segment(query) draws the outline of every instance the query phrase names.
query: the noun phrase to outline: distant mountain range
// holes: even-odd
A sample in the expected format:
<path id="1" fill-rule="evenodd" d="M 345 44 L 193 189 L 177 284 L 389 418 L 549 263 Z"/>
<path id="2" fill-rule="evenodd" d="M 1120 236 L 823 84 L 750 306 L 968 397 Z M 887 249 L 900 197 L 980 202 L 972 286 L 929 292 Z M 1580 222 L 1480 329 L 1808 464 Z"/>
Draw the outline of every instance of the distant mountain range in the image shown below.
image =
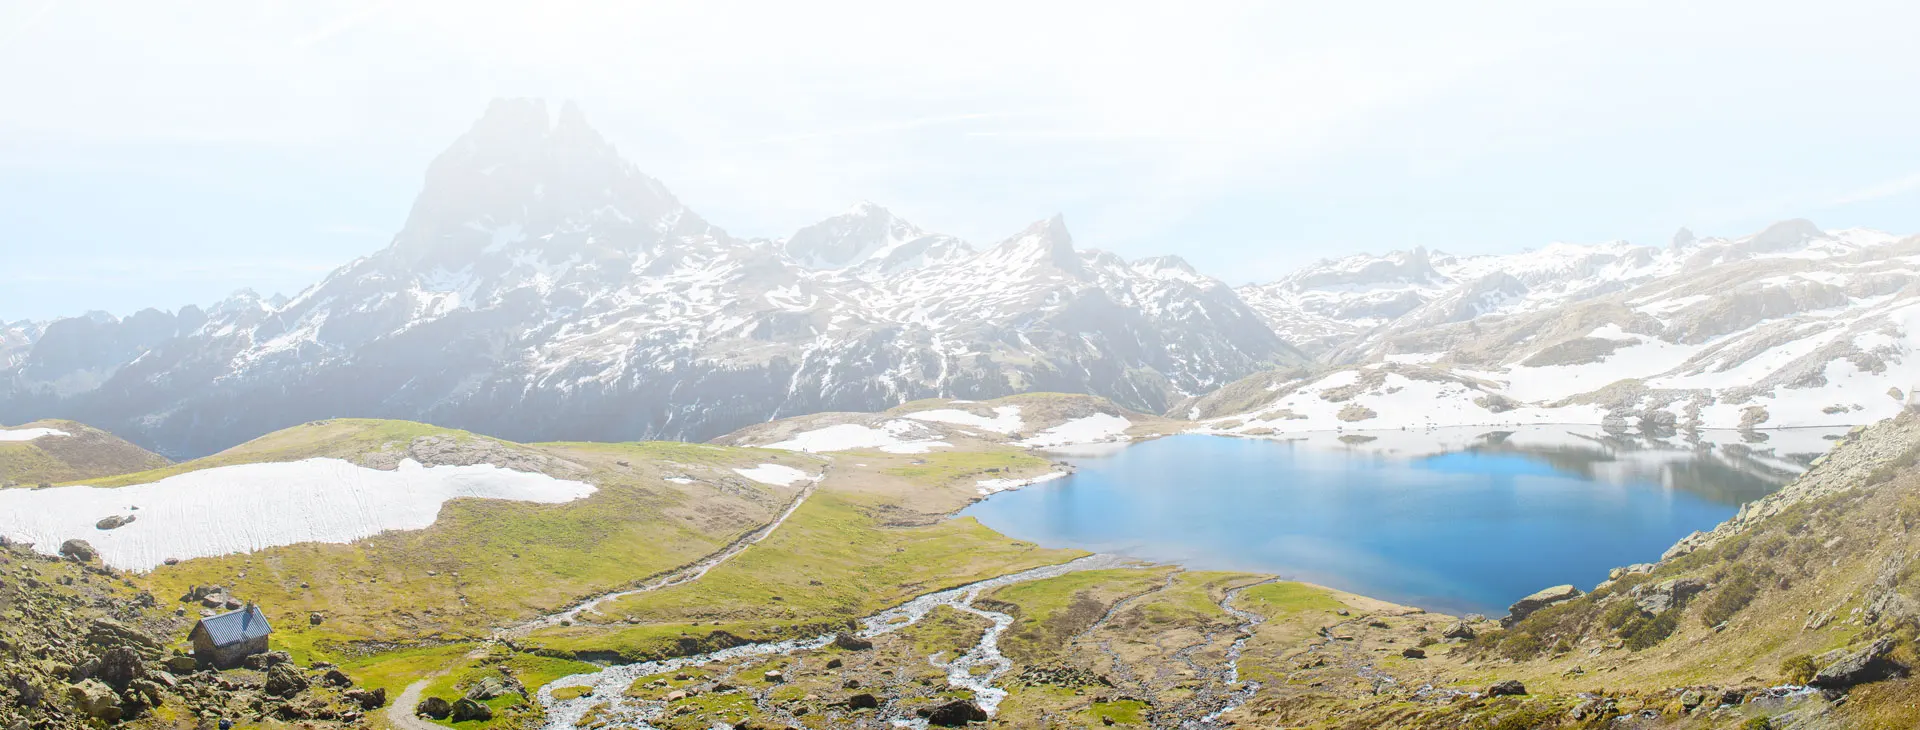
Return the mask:
<path id="1" fill-rule="evenodd" d="M 1061 218 L 1046 219 L 983 251 L 950 236 L 926 232 L 867 202 L 779 241 L 737 239 L 702 218 L 617 153 L 569 104 L 555 118 L 539 100 L 498 101 L 431 166 L 407 222 L 385 250 L 345 265 L 289 301 L 242 293 L 210 307 L 0 326 L 0 422 L 60 417 L 86 421 L 177 458 L 209 453 L 292 424 L 338 416 L 406 418 L 524 440 L 708 439 L 771 418 L 833 410 L 871 411 L 926 397 L 986 398 L 1038 390 L 1091 393 L 1152 413 L 1256 372 L 1309 363 L 1229 287 L 1170 257 L 1131 262 L 1101 251 L 1077 249 Z"/>
<path id="2" fill-rule="evenodd" d="M 1280 335 L 1320 358 L 1320 369 L 1264 373 L 1181 406 L 1178 413 L 1224 431 L 1259 434 L 1330 428 L 1363 429 L 1542 423 L 1588 423 L 1661 435 L 1698 428 L 1759 429 L 1867 424 L 1900 412 L 1920 380 L 1920 239 L 1861 229 L 1824 231 L 1805 220 L 1791 220 L 1741 238 L 1698 238 L 1684 230 L 1666 247 L 1558 244 L 1510 256 L 1455 257 L 1421 250 L 1324 262 L 1276 282 L 1239 290 Z"/>

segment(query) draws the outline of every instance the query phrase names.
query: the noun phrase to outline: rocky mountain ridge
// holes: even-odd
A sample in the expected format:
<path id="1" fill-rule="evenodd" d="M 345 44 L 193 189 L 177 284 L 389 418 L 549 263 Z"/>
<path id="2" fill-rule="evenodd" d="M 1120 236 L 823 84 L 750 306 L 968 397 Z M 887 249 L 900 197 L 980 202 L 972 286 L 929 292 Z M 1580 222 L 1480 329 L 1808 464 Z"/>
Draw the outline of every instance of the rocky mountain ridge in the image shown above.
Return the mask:
<path id="1" fill-rule="evenodd" d="M 1796 219 L 1745 237 L 1698 239 L 1686 233 L 1665 249 L 1617 243 L 1589 246 L 1560 244 L 1512 256 L 1457 257 L 1425 251 L 1327 262 L 1276 283 L 1240 291 L 1282 335 L 1294 332 L 1328 367 L 1266 374 L 1183 405 L 1179 414 L 1239 433 L 1543 423 L 1595 424 L 1626 430 L 1761 429 L 1850 426 L 1877 421 L 1899 412 L 1920 380 L 1914 319 L 1920 309 L 1920 239 L 1860 229 L 1828 231 Z"/>

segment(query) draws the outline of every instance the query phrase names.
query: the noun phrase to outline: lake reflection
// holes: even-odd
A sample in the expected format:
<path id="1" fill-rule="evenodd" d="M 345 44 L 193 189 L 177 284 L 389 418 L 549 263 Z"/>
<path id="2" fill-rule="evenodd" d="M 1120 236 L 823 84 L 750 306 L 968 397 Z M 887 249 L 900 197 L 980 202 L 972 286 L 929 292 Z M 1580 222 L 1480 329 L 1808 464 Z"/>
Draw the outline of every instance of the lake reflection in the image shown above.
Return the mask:
<path id="1" fill-rule="evenodd" d="M 1482 430 L 1454 443 L 1429 439 L 1416 447 L 1349 433 L 1328 445 L 1196 435 L 1172 436 L 1101 455 L 1068 457 L 1078 472 L 1068 478 L 994 496 L 962 512 L 1008 535 L 1049 545 L 1120 553 L 1199 568 L 1263 571 L 1438 611 L 1502 614 L 1510 602 L 1549 585 L 1570 583 L 1589 589 L 1612 567 L 1655 560 L 1678 539 L 1731 517 L 1742 503 L 1771 492 L 1793 476 L 1800 462 L 1827 442 L 1799 433 L 1787 449 L 1743 442 L 1646 449 L 1596 438 L 1553 438 Z"/>

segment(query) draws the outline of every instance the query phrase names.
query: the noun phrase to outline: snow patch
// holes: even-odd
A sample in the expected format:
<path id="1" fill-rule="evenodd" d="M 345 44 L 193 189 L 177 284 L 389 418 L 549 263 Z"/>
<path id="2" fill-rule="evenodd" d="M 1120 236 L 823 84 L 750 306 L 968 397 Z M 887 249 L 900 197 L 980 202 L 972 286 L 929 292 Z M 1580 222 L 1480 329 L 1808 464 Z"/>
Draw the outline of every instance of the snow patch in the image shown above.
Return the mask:
<path id="1" fill-rule="evenodd" d="M 771 444 L 767 448 L 814 453 L 820 453 L 872 448 L 895 454 L 923 454 L 935 447 L 951 446 L 939 440 L 902 438 L 918 426 L 902 421 L 890 421 L 877 428 L 856 424 L 842 424 L 798 433 L 788 440 Z"/>
<path id="2" fill-rule="evenodd" d="M 1023 425 L 1019 406 L 1002 406 L 994 408 L 995 416 L 990 418 L 966 411 L 955 409 L 940 409 L 917 412 L 905 415 L 907 418 L 924 421 L 938 422 L 969 427 L 1001 434 L 1008 434 L 1020 430 Z"/>
<path id="3" fill-rule="evenodd" d="M 1018 443 L 1031 448 L 1042 448 L 1120 440 L 1132 424 L 1127 418 L 1107 414 L 1097 414 L 1071 420 L 1060 425 L 1047 429 L 1036 435 Z"/>
<path id="4" fill-rule="evenodd" d="M 44 437 L 71 437 L 70 433 L 56 429 L 46 428 L 8 429 L 0 429 L 0 442 L 14 442 L 29 441 Z"/>
<path id="5" fill-rule="evenodd" d="M 149 570 L 170 558 L 187 559 L 248 552 L 305 542 L 347 543 L 390 530 L 417 530 L 432 526 L 444 502 L 457 498 L 499 499 L 554 504 L 581 499 L 597 491 L 591 484 L 484 465 L 427 467 L 408 459 L 393 471 L 370 469 L 340 459 L 317 458 L 303 461 L 225 466 L 178 475 L 147 484 L 117 488 L 78 486 L 45 489 L 0 491 L 0 532 L 26 535 L 40 551 L 53 555 L 64 540 L 79 538 L 92 543 L 108 566 L 131 570 Z M 95 522 L 115 515 L 137 517 L 134 522 L 112 530 L 97 530 Z"/>
<path id="6" fill-rule="evenodd" d="M 1016 478 L 981 480 L 976 482 L 980 494 L 984 496 L 1020 488 L 1065 477 L 1070 473 L 1065 471 L 1055 471 L 1038 476 L 1024 479 Z"/>
<path id="7" fill-rule="evenodd" d="M 802 470 L 788 466 L 776 464 L 761 464 L 755 467 L 747 469 L 735 468 L 733 471 L 742 476 L 760 483 L 783 487 L 790 486 L 796 482 L 811 480 L 811 476 Z"/>

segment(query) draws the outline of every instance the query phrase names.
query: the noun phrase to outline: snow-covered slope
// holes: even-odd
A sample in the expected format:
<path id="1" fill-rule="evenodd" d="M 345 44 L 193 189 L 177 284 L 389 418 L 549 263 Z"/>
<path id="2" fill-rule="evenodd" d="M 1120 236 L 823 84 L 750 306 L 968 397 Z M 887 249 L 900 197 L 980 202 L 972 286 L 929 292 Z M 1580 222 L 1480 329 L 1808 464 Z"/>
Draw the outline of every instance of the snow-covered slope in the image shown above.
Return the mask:
<path id="1" fill-rule="evenodd" d="M 1416 254 L 1329 263 L 1278 283 L 1246 290 L 1247 299 L 1279 328 L 1320 317 L 1328 329 L 1344 327 L 1347 339 L 1324 349 L 1341 370 L 1263 374 L 1186 405 L 1184 414 L 1202 418 L 1232 417 L 1232 430 L 1270 431 L 1544 423 L 1604 423 L 1620 428 L 1769 428 L 1856 425 L 1888 417 L 1906 405 L 1920 374 L 1920 240 L 1860 229 L 1826 232 L 1796 219 L 1747 237 L 1695 239 L 1683 232 L 1670 247 L 1556 245 L 1512 256 L 1460 258 Z M 1382 298 L 1382 291 L 1419 303 L 1391 316 L 1345 314 Z M 1381 263 L 1431 261 L 1430 270 Z M 1347 281 L 1318 272 L 1347 272 Z"/>
<path id="2" fill-rule="evenodd" d="M 100 424 L 177 457 L 204 454 L 295 423 L 341 415 L 432 421 L 518 440 L 705 439 L 768 419 L 824 411 L 872 411 L 927 397 L 992 397 L 1035 390 L 1094 393 L 1150 413 L 1249 374 L 1302 359 L 1226 286 L 1171 258 L 1135 262 L 1077 247 L 1057 217 L 977 254 L 955 238 L 923 232 L 877 206 L 864 205 L 777 242 L 736 239 L 685 207 L 660 183 L 624 160 L 569 104 L 552 120 L 544 103 L 497 101 L 472 129 L 432 163 L 412 213 L 388 248 L 344 266 L 284 303 L 244 293 L 202 312 L 53 322 L 20 363 L 0 372 L 0 410 L 13 419 L 59 416 Z"/>

